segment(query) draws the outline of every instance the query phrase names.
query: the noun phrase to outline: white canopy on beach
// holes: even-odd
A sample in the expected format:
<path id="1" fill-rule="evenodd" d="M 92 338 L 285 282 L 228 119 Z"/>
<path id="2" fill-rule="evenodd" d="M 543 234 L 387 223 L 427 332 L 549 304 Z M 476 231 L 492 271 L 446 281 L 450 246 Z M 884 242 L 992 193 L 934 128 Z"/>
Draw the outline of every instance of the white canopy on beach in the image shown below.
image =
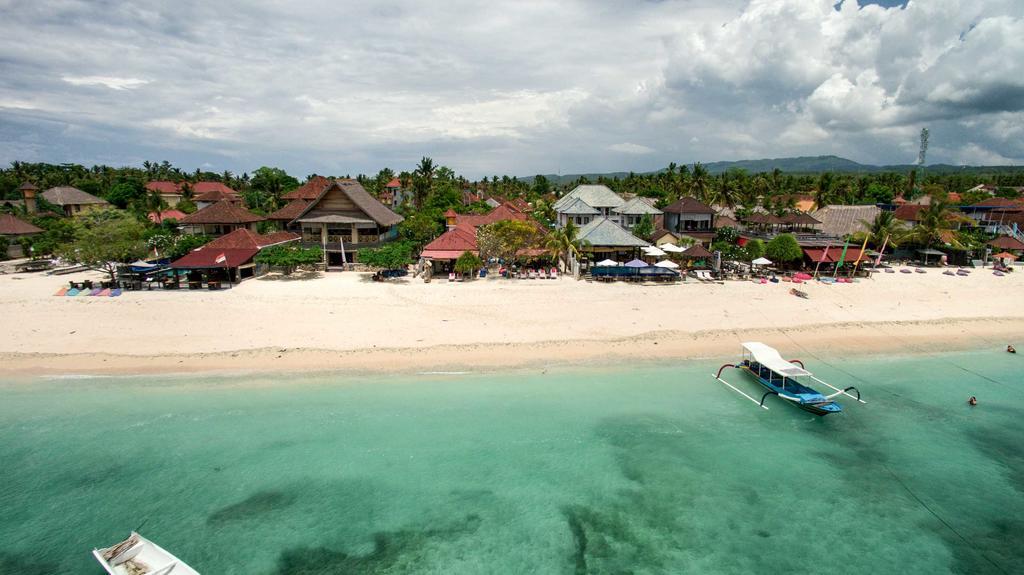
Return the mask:
<path id="1" fill-rule="evenodd" d="M 666 255 L 666 252 L 655 246 L 647 246 L 642 248 L 641 248 L 644 253 L 649 256 L 653 256 L 657 257 Z"/>
<path id="2" fill-rule="evenodd" d="M 657 267 L 672 269 L 678 269 L 679 265 L 669 260 L 662 260 L 653 265 Z"/>
<path id="3" fill-rule="evenodd" d="M 686 248 L 678 246 L 674 244 L 666 244 L 659 246 L 661 250 L 670 253 L 679 253 L 684 252 Z"/>
<path id="4" fill-rule="evenodd" d="M 754 265 L 770 265 L 774 262 L 763 257 L 758 257 L 760 258 L 754 259 L 751 263 Z"/>
<path id="5" fill-rule="evenodd" d="M 614 266 L 618 266 L 622 264 L 614 260 L 608 259 L 600 261 L 595 265 L 603 267 Z"/>

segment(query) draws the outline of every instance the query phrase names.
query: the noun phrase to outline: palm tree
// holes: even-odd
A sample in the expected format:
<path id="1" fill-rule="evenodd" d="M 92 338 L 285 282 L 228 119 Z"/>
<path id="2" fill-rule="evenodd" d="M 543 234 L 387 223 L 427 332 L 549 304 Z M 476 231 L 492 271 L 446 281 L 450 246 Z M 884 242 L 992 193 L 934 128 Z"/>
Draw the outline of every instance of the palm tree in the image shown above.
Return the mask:
<path id="1" fill-rule="evenodd" d="M 908 236 L 925 247 L 929 248 L 939 243 L 944 242 L 943 233 L 952 229 L 950 204 L 944 200 L 935 200 L 918 212 L 918 224 L 909 231 Z M 950 244 L 954 247 L 962 247 L 956 239 L 951 239 Z"/>
<path id="2" fill-rule="evenodd" d="M 572 221 L 568 221 L 565 227 L 551 231 L 544 241 L 544 246 L 552 256 L 556 260 L 564 255 L 567 262 L 570 256 L 577 259 L 581 256 L 582 248 L 590 243 L 585 240 L 578 239 L 579 229 Z"/>
<path id="3" fill-rule="evenodd" d="M 700 162 L 694 164 L 690 180 L 690 191 L 693 196 L 703 202 L 707 203 L 708 197 L 709 180 L 710 176 L 707 170 Z"/>
<path id="4" fill-rule="evenodd" d="M 886 242 L 893 247 L 898 246 L 906 233 L 906 229 L 902 221 L 896 219 L 895 212 L 883 210 L 877 214 L 873 221 L 860 220 L 860 222 L 866 229 L 866 233 L 868 242 L 873 248 L 880 249 Z"/>

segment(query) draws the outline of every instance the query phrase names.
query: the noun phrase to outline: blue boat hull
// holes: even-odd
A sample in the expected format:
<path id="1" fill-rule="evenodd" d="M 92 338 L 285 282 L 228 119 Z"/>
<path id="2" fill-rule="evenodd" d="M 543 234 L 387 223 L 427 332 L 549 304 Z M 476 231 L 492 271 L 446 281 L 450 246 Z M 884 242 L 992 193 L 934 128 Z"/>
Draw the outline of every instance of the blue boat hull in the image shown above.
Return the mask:
<path id="1" fill-rule="evenodd" d="M 841 412 L 842 408 L 839 403 L 826 399 L 822 394 L 789 378 L 785 378 L 785 387 L 778 385 L 777 379 L 771 381 L 758 373 L 768 370 L 755 363 L 745 360 L 740 364 L 736 366 L 749 374 L 763 387 L 773 393 L 797 398 L 801 401 L 782 399 L 788 403 L 791 403 L 803 410 L 818 416 L 822 416 Z"/>

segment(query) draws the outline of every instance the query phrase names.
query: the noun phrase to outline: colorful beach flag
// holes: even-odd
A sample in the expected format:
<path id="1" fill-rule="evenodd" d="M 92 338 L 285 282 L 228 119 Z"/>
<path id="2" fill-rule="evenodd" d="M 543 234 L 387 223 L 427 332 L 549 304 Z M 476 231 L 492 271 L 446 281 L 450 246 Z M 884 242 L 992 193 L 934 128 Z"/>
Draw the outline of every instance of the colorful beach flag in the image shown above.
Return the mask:
<path id="1" fill-rule="evenodd" d="M 215 263 L 221 264 L 222 263 L 226 263 L 227 259 L 225 253 L 222 253 L 215 258 Z"/>

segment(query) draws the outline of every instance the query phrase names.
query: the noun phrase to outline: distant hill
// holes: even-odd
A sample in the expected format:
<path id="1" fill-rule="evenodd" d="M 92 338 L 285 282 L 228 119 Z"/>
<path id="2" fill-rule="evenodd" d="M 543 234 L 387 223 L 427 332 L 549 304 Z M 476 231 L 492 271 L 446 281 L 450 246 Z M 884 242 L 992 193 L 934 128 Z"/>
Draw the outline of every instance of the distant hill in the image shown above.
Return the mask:
<path id="1" fill-rule="evenodd" d="M 815 174 L 823 172 L 850 173 L 907 172 L 917 166 L 910 164 L 879 166 L 859 163 L 845 158 L 829 155 L 830 156 L 801 157 L 713 162 L 703 164 L 711 174 L 719 174 L 732 169 L 740 169 L 752 174 L 770 172 L 776 168 L 783 172 L 798 174 Z M 995 173 L 1024 171 L 1024 166 L 956 166 L 945 164 L 933 164 L 926 167 L 927 171 L 933 173 Z M 596 181 L 600 176 L 611 179 L 627 177 L 629 172 L 612 172 L 607 173 L 569 174 L 564 175 L 544 174 L 551 181 L 559 185 L 575 181 L 581 176 L 585 176 L 592 181 Z M 531 183 L 535 176 L 518 179 Z"/>

